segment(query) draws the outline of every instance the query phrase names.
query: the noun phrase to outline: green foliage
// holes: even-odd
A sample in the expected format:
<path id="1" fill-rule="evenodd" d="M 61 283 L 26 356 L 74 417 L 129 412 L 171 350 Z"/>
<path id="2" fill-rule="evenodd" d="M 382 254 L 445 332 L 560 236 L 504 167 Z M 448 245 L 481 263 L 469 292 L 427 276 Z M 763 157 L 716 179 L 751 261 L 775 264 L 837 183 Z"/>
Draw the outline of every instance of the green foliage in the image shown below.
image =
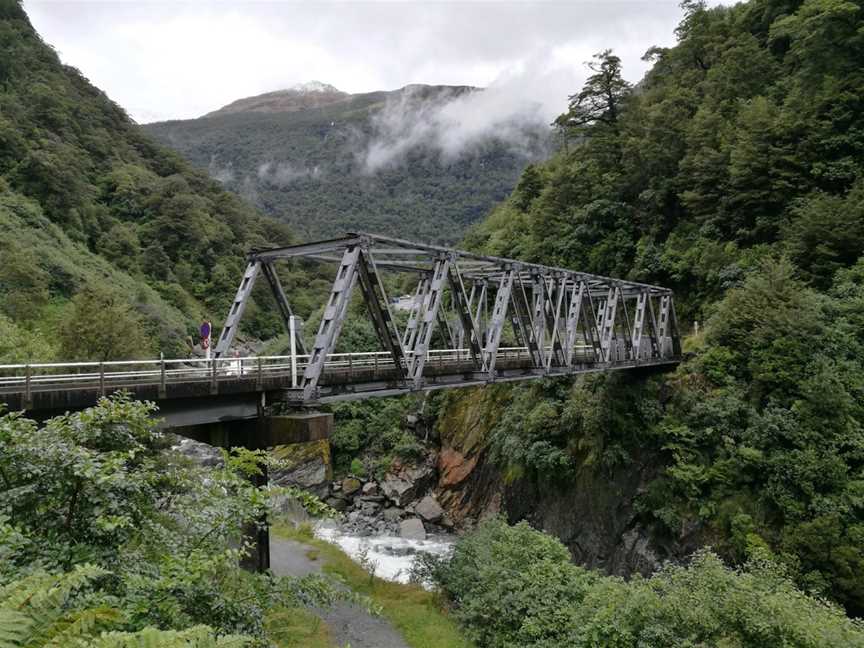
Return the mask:
<path id="1" fill-rule="evenodd" d="M 422 459 L 426 453 L 426 449 L 411 430 L 405 428 L 405 417 L 417 408 L 416 397 L 402 397 L 341 403 L 334 406 L 335 426 L 331 442 L 334 467 L 339 472 L 361 475 L 367 472 L 379 476 L 389 469 L 394 460 L 409 463 Z"/>
<path id="2" fill-rule="evenodd" d="M 60 357 L 70 360 L 93 360 L 102 361 L 152 357 L 156 350 L 145 329 L 143 320 L 122 295 L 96 285 L 83 288 L 72 300 L 70 313 L 61 326 L 59 333 Z"/>
<path id="3" fill-rule="evenodd" d="M 316 605 L 331 602 L 339 593 L 319 576 L 285 580 L 241 570 L 238 562 L 250 549 L 243 529 L 258 523 L 268 513 L 271 491 L 255 487 L 248 477 L 260 471 L 261 453 L 237 448 L 226 454 L 221 468 L 198 468 L 168 449 L 152 418 L 153 406 L 117 396 L 80 413 L 54 418 L 41 426 L 14 413 L 0 417 L 0 610 L 4 609 L 4 591 L 16 601 L 33 598 L 15 592 L 45 591 L 47 608 L 16 609 L 16 613 L 47 618 L 11 637 L 12 645 L 39 645 L 47 628 L 80 629 L 90 640 L 107 628 L 118 632 L 102 635 L 100 646 L 158 645 L 161 640 L 218 646 L 216 635 L 245 634 L 245 645 L 266 645 L 265 612 L 272 607 Z M 313 513 L 331 511 L 314 497 L 290 490 Z M 0 637 L 6 638 L 6 618 L 0 615 Z M 71 592 L 68 583 L 90 583 Z M 179 631 L 161 635 L 154 628 Z"/>
<path id="4" fill-rule="evenodd" d="M 557 118 L 555 123 L 569 135 L 576 136 L 586 133 L 586 126 L 594 137 L 601 128 L 605 130 L 617 131 L 622 105 L 630 90 L 630 85 L 622 76 L 621 60 L 608 49 L 594 55 L 594 61 L 587 64 L 593 74 L 589 76 L 582 90 L 575 95 L 571 96 L 568 111 Z"/>
<path id="5" fill-rule="evenodd" d="M 535 480 L 550 482 L 571 480 L 584 468 L 610 469 L 629 460 L 634 440 L 639 439 L 639 432 L 657 421 L 660 414 L 657 404 L 651 407 L 652 399 L 658 398 L 657 383 L 631 377 L 626 374 L 584 376 L 575 382 L 558 379 L 521 385 L 509 391 L 506 403 L 499 404 L 502 411 L 497 420 L 491 421 L 487 433 L 490 457 L 510 479 L 527 476 Z"/>
<path id="6" fill-rule="evenodd" d="M 17 325 L 6 316 L 0 314 L 0 361 L 7 363 L 25 363 L 34 359 L 51 360 L 55 353 L 53 345 L 39 330 L 29 331 L 25 328 Z"/>
<path id="7" fill-rule="evenodd" d="M 511 527 L 499 519 L 491 519 L 458 542 L 451 560 L 427 559 L 425 571 L 452 600 L 455 615 L 480 646 L 533 648 L 614 646 L 620 648 L 647 646 L 734 646 L 742 648 L 863 646 L 864 625 L 846 618 L 841 609 L 797 591 L 776 565 L 764 559 L 754 560 L 740 570 L 731 570 L 709 551 L 698 552 L 687 566 L 667 566 L 647 580 L 637 577 L 628 582 L 612 577 L 605 577 L 572 564 L 567 549 L 556 540 L 521 523 Z"/>

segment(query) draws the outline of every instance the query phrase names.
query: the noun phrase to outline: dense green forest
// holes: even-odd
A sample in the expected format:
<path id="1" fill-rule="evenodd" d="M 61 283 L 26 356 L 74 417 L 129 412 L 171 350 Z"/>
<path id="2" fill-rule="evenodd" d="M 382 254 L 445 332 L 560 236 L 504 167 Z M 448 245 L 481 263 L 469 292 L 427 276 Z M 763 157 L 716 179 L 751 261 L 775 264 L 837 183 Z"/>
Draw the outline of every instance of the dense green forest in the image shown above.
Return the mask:
<path id="1" fill-rule="evenodd" d="M 864 226 L 864 10 L 859 3 L 838 0 L 752 1 L 732 7 L 707 8 L 700 2 L 686 1 L 676 47 L 648 51 L 653 67 L 636 88 L 621 79 L 621 62 L 611 51 L 597 54 L 589 80 L 556 123 L 571 143 L 548 162 L 527 168 L 512 196 L 468 235 L 470 246 L 490 252 L 674 286 L 684 329 L 695 319 L 705 325 L 686 341 L 687 359 L 674 373 L 648 378 L 621 375 L 595 376 L 571 384 L 550 381 L 506 391 L 491 414 L 490 452 L 505 474 L 555 485 L 583 471 L 605 471 L 652 451 L 663 459 L 660 469 L 636 502 L 642 518 L 656 538 L 697 538 L 735 565 L 757 558 L 770 560 L 809 594 L 839 602 L 854 616 L 864 613 Z M 715 645 L 710 639 L 638 642 L 636 633 L 614 645 Z M 543 578 L 545 587 L 582 587 L 556 571 Z M 553 642 L 513 643 L 502 634 L 488 645 L 560 645 Z M 645 586 L 663 591 L 673 572 Z M 740 639 L 722 645 L 781 645 Z M 479 634 L 483 622 L 471 612 L 468 620 Z M 782 645 L 850 645 L 801 641 Z M 463 585 L 449 587 L 458 604 Z"/>
<path id="2" fill-rule="evenodd" d="M 438 107 L 476 90 L 467 87 L 413 85 L 396 91 L 344 95 L 341 100 L 319 106 L 273 112 L 217 112 L 198 119 L 145 124 L 145 131 L 175 150 L 271 216 L 290 225 L 302 240 L 332 237 L 359 230 L 451 244 L 459 240 L 469 226 L 484 217 L 493 206 L 509 194 L 527 163 L 546 157 L 551 145 L 552 130 L 536 123 L 513 124 L 514 133 L 491 134 L 468 142 L 458 152 L 447 154 L 435 143 L 435 113 Z M 370 166 L 370 153 L 393 150 L 392 158 Z"/>
<path id="3" fill-rule="evenodd" d="M 286 227 L 263 217 L 171 151 L 152 142 L 116 105 L 75 70 L 61 64 L 55 52 L 36 35 L 18 1 L 0 1 L 0 289 L 0 360 L 109 359 L 150 356 L 161 350 L 168 356 L 186 353 L 185 341 L 205 315 L 218 324 L 232 298 L 243 271 L 245 253 L 252 247 L 289 243 L 292 239 Z M 252 308 L 248 321 L 249 331 L 264 336 L 275 334 L 279 325 L 272 310 Z M 308 278 L 300 269 L 283 277 L 288 285 L 309 286 Z M 301 297 L 297 306 L 302 313 L 306 310 Z"/>

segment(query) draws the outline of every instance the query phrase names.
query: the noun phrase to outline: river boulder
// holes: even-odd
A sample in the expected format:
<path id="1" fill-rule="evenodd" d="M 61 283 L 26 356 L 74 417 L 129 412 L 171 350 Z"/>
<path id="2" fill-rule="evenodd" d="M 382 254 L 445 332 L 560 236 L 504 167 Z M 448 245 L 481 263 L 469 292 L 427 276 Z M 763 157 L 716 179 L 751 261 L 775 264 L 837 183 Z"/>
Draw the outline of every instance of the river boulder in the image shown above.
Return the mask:
<path id="1" fill-rule="evenodd" d="M 433 495 L 427 495 L 416 504 L 414 508 L 416 514 L 428 522 L 437 522 L 444 516 L 444 511 Z"/>
<path id="2" fill-rule="evenodd" d="M 400 537 L 409 540 L 426 540 L 426 532 L 422 520 L 415 517 L 413 518 L 409 518 L 400 522 L 399 531 Z"/>

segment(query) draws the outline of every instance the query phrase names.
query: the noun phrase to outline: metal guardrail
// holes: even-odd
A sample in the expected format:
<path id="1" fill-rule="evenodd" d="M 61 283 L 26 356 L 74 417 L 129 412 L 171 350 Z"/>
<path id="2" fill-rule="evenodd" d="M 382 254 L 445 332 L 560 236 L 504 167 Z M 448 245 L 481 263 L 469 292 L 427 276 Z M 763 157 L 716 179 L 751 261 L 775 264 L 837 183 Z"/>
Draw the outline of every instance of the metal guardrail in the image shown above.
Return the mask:
<path id="1" fill-rule="evenodd" d="M 28 401 L 31 393 L 93 388 L 104 392 L 145 385 L 158 385 L 163 392 L 171 384 L 197 382 L 217 382 L 229 379 L 250 379 L 262 383 L 265 378 L 290 377 L 292 387 L 296 387 L 309 361 L 309 354 L 205 359 L 196 358 L 89 362 L 10 364 L 0 365 L 0 393 L 23 393 Z M 331 353 L 325 365 L 326 370 L 346 370 L 350 373 L 355 369 L 371 368 L 375 370 L 393 367 L 392 355 L 386 351 L 379 352 Z M 471 360 L 471 350 L 467 348 L 430 350 L 426 354 L 428 363 L 432 365 Z M 531 359 L 527 347 L 508 347 L 498 349 L 498 359 Z"/>

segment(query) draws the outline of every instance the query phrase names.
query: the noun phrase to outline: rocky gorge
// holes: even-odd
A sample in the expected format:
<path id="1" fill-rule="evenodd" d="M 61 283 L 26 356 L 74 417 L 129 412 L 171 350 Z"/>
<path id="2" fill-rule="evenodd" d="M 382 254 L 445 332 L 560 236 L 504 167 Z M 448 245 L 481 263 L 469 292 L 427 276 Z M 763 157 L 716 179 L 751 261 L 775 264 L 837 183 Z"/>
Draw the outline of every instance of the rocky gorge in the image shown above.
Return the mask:
<path id="1" fill-rule="evenodd" d="M 491 457 L 489 442 L 499 415 L 507 406 L 511 393 L 507 386 L 464 391 L 448 396 L 424 432 L 428 432 L 427 453 L 418 463 L 394 461 L 386 472 L 377 476 L 354 474 L 334 477 L 330 444 L 326 440 L 273 448 L 281 467 L 269 473 L 272 484 L 300 487 L 315 494 L 343 516 L 335 523 L 339 536 L 359 538 L 388 538 L 422 542 L 428 537 L 441 538 L 469 530 L 486 517 L 500 515 L 512 523 L 523 520 L 559 538 L 569 549 L 575 562 L 615 575 L 652 574 L 664 561 L 681 559 L 705 541 L 703 528 L 685 526 L 673 537 L 659 532 L 641 516 L 637 503 L 647 484 L 662 468 L 662 459 L 652 452 L 633 449 L 628 459 L 613 471 L 585 464 L 568 480 L 545 479 L 541 476 L 511 475 Z"/>

